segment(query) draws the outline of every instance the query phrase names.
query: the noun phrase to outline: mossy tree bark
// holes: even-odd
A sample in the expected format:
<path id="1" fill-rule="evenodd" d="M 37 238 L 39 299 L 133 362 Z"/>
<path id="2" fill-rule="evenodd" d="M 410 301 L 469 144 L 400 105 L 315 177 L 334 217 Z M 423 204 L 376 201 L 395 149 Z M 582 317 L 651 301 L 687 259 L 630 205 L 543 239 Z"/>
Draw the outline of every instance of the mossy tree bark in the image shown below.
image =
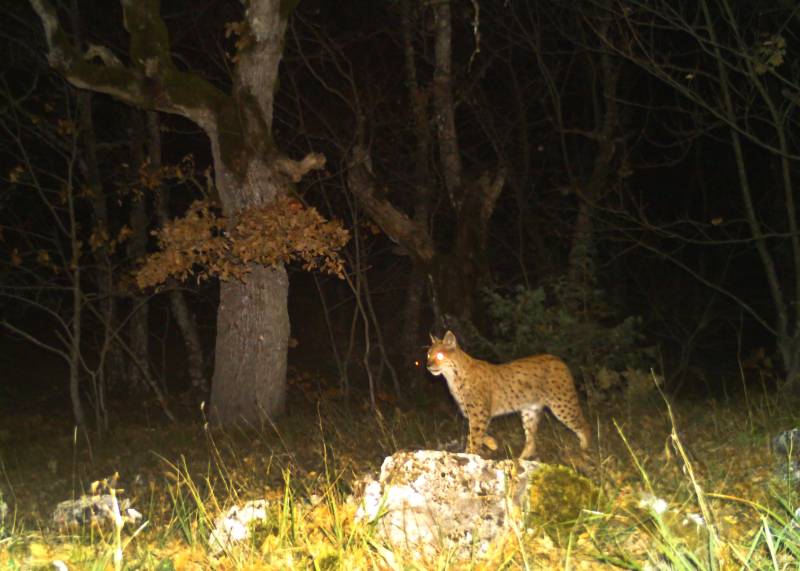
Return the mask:
<path id="1" fill-rule="evenodd" d="M 61 28 L 55 9 L 45 0 L 29 0 L 44 26 L 50 64 L 76 87 L 105 93 L 133 106 L 182 115 L 200 126 L 209 137 L 214 164 L 215 182 L 225 216 L 234 223 L 240 210 L 265 204 L 285 193 L 310 167 L 283 158 L 273 144 L 271 133 L 273 98 L 283 46 L 286 21 L 295 3 L 288 0 L 245 0 L 241 48 L 237 56 L 231 93 L 224 92 L 197 74 L 180 71 L 172 60 L 168 30 L 160 15 L 160 0 L 121 1 L 125 27 L 130 37 L 129 65 L 122 65 L 107 48 L 92 46 L 90 54 L 81 54 Z M 254 267 L 245 282 L 222 281 L 211 397 L 211 420 L 218 423 L 255 422 L 281 414 L 284 406 L 289 320 L 287 304 L 288 281 L 284 267 Z"/>

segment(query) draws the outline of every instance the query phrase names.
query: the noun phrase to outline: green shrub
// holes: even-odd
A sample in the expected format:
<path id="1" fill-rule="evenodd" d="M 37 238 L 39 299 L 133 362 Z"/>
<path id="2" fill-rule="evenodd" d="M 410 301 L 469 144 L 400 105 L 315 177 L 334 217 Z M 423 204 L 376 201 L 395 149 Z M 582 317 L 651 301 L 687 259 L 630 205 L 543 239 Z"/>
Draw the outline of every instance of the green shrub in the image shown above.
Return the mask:
<path id="1" fill-rule="evenodd" d="M 643 386 L 652 388 L 653 384 L 649 371 L 654 363 L 654 349 L 645 347 L 640 318 L 633 316 L 620 318 L 614 310 L 606 304 L 602 290 L 592 290 L 579 294 L 563 278 L 548 286 L 534 289 L 518 286 L 506 293 L 495 290 L 484 290 L 487 314 L 491 325 L 490 340 L 483 336 L 475 351 L 479 354 L 502 361 L 539 353 L 552 353 L 564 359 L 589 392 L 606 393 L 613 389 L 636 387 L 637 393 Z"/>

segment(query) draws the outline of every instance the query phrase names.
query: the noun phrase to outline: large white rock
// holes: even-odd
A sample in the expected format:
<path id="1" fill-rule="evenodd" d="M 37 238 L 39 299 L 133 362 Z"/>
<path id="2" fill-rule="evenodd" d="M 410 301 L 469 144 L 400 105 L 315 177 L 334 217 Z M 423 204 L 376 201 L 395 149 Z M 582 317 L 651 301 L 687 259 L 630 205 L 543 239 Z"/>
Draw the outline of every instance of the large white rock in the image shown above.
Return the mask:
<path id="1" fill-rule="evenodd" d="M 401 548 L 426 558 L 445 552 L 452 552 L 461 557 L 483 556 L 487 553 L 492 542 L 509 532 L 515 524 L 520 525 L 529 476 L 538 466 L 537 462 L 512 460 L 498 461 L 488 460 L 472 454 L 457 454 L 440 451 L 398 452 L 384 460 L 378 481 L 368 481 L 355 519 L 375 522 L 382 538 L 394 548 Z"/>

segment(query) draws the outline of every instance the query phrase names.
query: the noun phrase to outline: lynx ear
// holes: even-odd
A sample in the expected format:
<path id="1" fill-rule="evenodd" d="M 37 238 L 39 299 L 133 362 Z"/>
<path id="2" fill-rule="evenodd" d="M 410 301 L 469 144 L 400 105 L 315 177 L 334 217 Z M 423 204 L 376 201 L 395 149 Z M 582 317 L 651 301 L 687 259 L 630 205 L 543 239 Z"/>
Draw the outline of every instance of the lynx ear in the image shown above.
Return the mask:
<path id="1" fill-rule="evenodd" d="M 436 344 L 440 342 L 441 340 L 439 339 L 431 333 L 429 333 L 429 334 L 432 344 Z"/>
<path id="2" fill-rule="evenodd" d="M 457 348 L 457 343 L 456 338 L 452 331 L 448 330 L 445 335 L 443 339 L 444 345 L 450 348 Z"/>

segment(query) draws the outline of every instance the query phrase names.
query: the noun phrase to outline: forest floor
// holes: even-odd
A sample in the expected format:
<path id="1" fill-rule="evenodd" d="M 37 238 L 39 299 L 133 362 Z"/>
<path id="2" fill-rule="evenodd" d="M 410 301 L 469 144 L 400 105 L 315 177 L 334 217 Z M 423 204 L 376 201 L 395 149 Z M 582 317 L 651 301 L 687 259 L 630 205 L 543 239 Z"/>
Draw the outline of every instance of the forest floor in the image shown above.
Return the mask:
<path id="1" fill-rule="evenodd" d="M 367 474 L 377 475 L 383 458 L 399 450 L 459 448 L 463 443 L 465 425 L 453 403 L 433 379 L 423 388 L 431 394 L 412 406 L 382 400 L 377 414 L 361 399 L 344 400 L 333 391 L 319 390 L 310 376 L 292 383 L 288 413 L 278 424 L 232 431 L 208 430 L 198 410 L 183 412 L 194 419 L 169 424 L 157 409 L 130 406 L 132 413 L 112 412 L 111 429 L 104 435 L 75 433 L 67 416 L 57 417 L 27 410 L 5 411 L 0 422 L 0 498 L 9 509 L 0 523 L 0 569 L 114 569 L 114 549 L 122 549 L 121 569 L 389 569 L 465 568 L 796 569 L 800 553 L 800 495 L 779 476 L 779 461 L 769 443 L 778 432 L 800 425 L 800 407 L 764 391 L 722 399 L 678 399 L 671 401 L 672 421 L 666 403 L 657 392 L 634 402 L 617 401 L 590 408 L 597 438 L 587 457 L 580 454 L 575 437 L 549 415 L 539 429 L 539 460 L 574 467 L 592 480 L 603 493 L 573 521 L 529 530 L 496 560 L 417 562 L 400 554 L 388 558 L 368 525 L 354 522 L 353 483 Z M 120 535 L 97 526 L 58 529 L 51 520 L 56 503 L 89 493 L 92 482 L 119 473 L 118 494 L 143 514 L 143 524 L 126 524 Z M 273 523 L 252 541 L 219 556 L 208 547 L 208 530 L 217 516 L 236 503 L 258 498 L 269 499 Z M 494 458 L 510 455 L 522 448 L 523 436 L 518 416 L 494 420 L 489 430 L 501 446 Z"/>

